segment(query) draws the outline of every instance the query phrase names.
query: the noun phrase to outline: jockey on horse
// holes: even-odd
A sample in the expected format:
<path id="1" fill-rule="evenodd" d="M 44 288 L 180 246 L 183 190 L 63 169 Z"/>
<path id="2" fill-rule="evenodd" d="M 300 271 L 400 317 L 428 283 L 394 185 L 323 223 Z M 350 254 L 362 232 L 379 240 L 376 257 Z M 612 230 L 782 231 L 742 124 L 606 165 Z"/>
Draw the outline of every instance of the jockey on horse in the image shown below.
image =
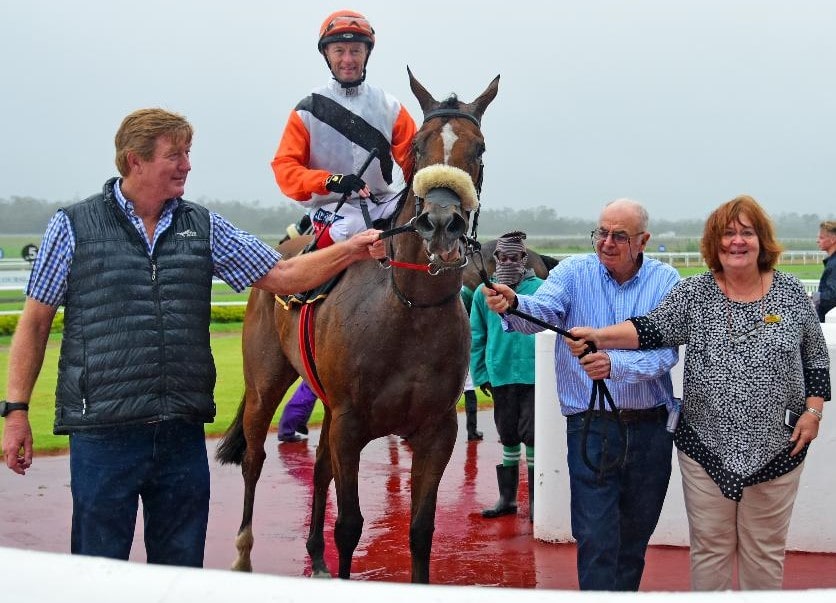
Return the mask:
<path id="1" fill-rule="evenodd" d="M 321 248 L 367 228 L 361 206 L 369 199 L 368 216 L 372 221 L 388 218 L 394 212 L 403 182 L 411 178 L 413 167 L 411 147 L 417 128 L 406 108 L 389 93 L 366 82 L 366 67 L 375 42 L 375 32 L 368 20 L 361 13 L 342 9 L 327 16 L 320 29 L 318 48 L 333 77 L 326 85 L 315 90 L 299 102 L 290 115 L 271 166 L 278 184 L 285 195 L 301 203 L 308 210 L 316 235 L 316 246 Z M 360 178 L 361 168 L 374 148 L 377 155 Z"/>

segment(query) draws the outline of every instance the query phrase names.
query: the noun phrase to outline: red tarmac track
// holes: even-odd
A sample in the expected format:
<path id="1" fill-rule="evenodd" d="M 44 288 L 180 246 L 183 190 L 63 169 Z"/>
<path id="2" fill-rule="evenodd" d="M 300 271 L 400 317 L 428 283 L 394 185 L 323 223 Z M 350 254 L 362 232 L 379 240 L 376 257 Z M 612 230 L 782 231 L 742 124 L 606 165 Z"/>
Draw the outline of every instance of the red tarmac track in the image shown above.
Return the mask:
<path id="1" fill-rule="evenodd" d="M 547 543 L 533 539 L 529 519 L 525 476 L 521 474 L 519 515 L 485 520 L 478 511 L 495 503 L 497 496 L 495 466 L 502 458 L 491 411 L 479 411 L 479 428 L 485 432 L 485 441 L 468 443 L 465 439 L 464 414 L 460 414 L 459 438 L 439 491 L 430 581 L 437 584 L 498 586 L 577 590 L 574 545 Z M 291 576 L 310 575 L 310 565 L 305 548 L 309 511 L 313 458 L 320 431 L 312 428 L 309 441 L 278 445 L 275 432 L 270 433 L 267 444 L 268 457 L 258 486 L 254 516 L 253 568 L 255 572 Z M 408 543 L 410 448 L 397 437 L 392 436 L 374 441 L 364 450 L 361 462 L 360 499 L 365 521 L 363 534 L 354 557 L 352 579 L 410 582 Z M 68 455 L 37 457 L 27 476 L 19 477 L 3 467 L 0 476 L 0 546 L 51 552 L 68 552 L 71 512 Z M 219 466 L 213 458 L 217 440 L 208 439 L 207 446 L 211 460 L 212 492 L 205 562 L 206 568 L 227 569 L 235 557 L 234 540 L 241 518 L 243 483 L 239 466 Z M 650 547 L 641 591 L 689 591 L 688 549 L 675 547 Z M 836 588 L 836 554 L 788 553 L 784 589 Z M 326 527 L 326 558 L 333 573 L 338 568 L 332 534 L 335 500 L 332 489 Z M 140 524 L 130 559 L 144 562 Z"/>

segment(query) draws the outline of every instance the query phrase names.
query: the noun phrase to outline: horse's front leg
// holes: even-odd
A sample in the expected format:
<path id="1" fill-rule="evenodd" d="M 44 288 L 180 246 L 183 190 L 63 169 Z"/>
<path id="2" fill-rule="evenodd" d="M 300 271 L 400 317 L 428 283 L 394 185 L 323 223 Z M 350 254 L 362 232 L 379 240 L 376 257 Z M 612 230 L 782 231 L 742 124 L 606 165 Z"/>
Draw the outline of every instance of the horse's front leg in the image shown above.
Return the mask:
<path id="1" fill-rule="evenodd" d="M 412 574 L 411 579 L 413 583 L 429 583 L 430 559 L 434 532 L 438 490 L 442 476 L 452 454 L 458 429 L 455 409 L 452 409 L 447 417 L 428 429 L 424 429 L 415 437 L 410 437 L 413 454 L 411 477 L 411 502 L 410 547 L 412 563 Z"/>
<path id="2" fill-rule="evenodd" d="M 330 426 L 330 412 L 326 411 L 321 429 L 319 443 L 317 448 L 313 479 L 313 495 L 310 528 L 306 547 L 312 563 L 312 577 L 331 577 L 330 572 L 324 558 L 325 545 L 324 538 L 324 525 L 328 495 L 328 491 L 333 475 L 331 465 L 329 439 L 328 434 Z"/>
<path id="3" fill-rule="evenodd" d="M 361 535 L 364 521 L 360 508 L 358 490 L 358 479 L 360 452 L 367 442 L 358 440 L 361 426 L 349 425 L 347 421 L 341 421 L 336 432 L 331 439 L 332 445 L 331 464 L 334 475 L 338 512 L 334 530 L 334 538 L 338 553 L 339 565 L 338 576 L 343 579 L 350 578 L 352 559 Z M 332 423 L 332 430 L 337 426 Z"/>

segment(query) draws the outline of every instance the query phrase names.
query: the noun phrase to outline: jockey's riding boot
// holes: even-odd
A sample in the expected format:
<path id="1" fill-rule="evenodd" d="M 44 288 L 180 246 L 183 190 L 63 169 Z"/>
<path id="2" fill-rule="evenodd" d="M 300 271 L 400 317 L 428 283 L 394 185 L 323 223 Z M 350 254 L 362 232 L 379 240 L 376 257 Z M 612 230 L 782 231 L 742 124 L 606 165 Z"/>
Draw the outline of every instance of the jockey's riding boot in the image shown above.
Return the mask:
<path id="1" fill-rule="evenodd" d="M 482 509 L 482 517 L 487 518 L 493 518 L 517 513 L 517 495 L 519 480 L 519 468 L 517 465 L 511 466 L 505 466 L 500 464 L 496 466 L 496 470 L 500 496 L 494 508 Z"/>
<path id="2" fill-rule="evenodd" d="M 529 506 L 529 519 L 530 523 L 533 523 L 534 503 L 534 470 L 533 466 L 528 466 L 527 478 L 528 484 Z"/>
<path id="3" fill-rule="evenodd" d="M 278 243 L 282 243 L 290 239 L 296 238 L 301 235 L 308 234 L 311 229 L 312 223 L 308 214 L 304 214 L 299 221 L 294 224 L 289 225 L 286 229 L 286 236 L 281 239 Z"/>
<path id="4" fill-rule="evenodd" d="M 481 440 L 483 439 L 483 433 L 477 430 L 477 399 L 475 391 L 471 390 L 467 390 L 464 392 L 466 416 L 467 438 L 468 441 Z"/>

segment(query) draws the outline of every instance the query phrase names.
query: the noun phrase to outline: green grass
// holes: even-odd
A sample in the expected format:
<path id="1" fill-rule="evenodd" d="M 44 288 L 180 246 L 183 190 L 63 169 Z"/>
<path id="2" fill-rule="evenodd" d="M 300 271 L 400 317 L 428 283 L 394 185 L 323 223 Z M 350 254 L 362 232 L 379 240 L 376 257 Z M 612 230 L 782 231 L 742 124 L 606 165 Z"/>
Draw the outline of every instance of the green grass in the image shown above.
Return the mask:
<path id="1" fill-rule="evenodd" d="M 234 418 L 244 390 L 242 367 L 240 323 L 212 325 L 212 347 L 218 374 L 215 395 L 217 410 L 215 422 L 206 426 L 207 435 L 222 434 Z M 49 341 L 42 370 L 30 401 L 30 418 L 37 453 L 47 453 L 66 449 L 68 442 L 66 436 L 58 436 L 51 434 L 54 417 L 54 393 L 56 385 L 58 357 L 61 335 L 52 335 Z M 0 342 L 0 391 L 6 391 L 10 337 L 1 337 Z M 312 424 L 321 423 L 323 411 L 318 402 L 312 418 Z M 290 396 L 295 388 L 291 388 L 286 397 Z"/>
<path id="2" fill-rule="evenodd" d="M 776 269 L 786 273 L 793 274 L 802 280 L 819 280 L 823 271 L 823 264 L 779 264 Z M 691 276 L 705 272 L 708 269 L 704 266 L 698 266 L 686 267 L 678 266 L 676 270 L 684 277 Z"/>
<path id="3" fill-rule="evenodd" d="M 4 259 L 22 259 L 21 253 L 24 246 L 32 244 L 39 247 L 41 244 L 43 233 L 37 234 L 26 234 L 18 235 L 4 234 L 0 235 L 0 249 L 2 249 Z"/>
<path id="4" fill-rule="evenodd" d="M 217 381 L 215 391 L 217 414 L 214 423 L 205 425 L 207 435 L 221 435 L 233 420 L 244 392 L 241 346 L 241 323 L 212 324 L 212 336 L 211 343 L 217 369 Z M 54 394 L 56 383 L 58 354 L 60 345 L 60 335 L 52 335 L 49 341 L 42 370 L 30 401 L 30 421 L 33 431 L 36 454 L 47 454 L 65 451 L 68 445 L 68 436 L 57 436 L 52 433 L 54 414 Z M 0 392 L 6 392 L 10 336 L 0 337 Z M 314 426 L 321 424 L 324 412 L 321 402 L 317 401 L 310 423 Z M 477 392 L 481 405 L 490 404 L 490 399 Z M 295 390 L 295 385 L 288 390 L 283 401 L 285 403 Z M 458 405 L 463 409 L 463 397 Z M 280 406 L 277 415 L 284 407 Z"/>

